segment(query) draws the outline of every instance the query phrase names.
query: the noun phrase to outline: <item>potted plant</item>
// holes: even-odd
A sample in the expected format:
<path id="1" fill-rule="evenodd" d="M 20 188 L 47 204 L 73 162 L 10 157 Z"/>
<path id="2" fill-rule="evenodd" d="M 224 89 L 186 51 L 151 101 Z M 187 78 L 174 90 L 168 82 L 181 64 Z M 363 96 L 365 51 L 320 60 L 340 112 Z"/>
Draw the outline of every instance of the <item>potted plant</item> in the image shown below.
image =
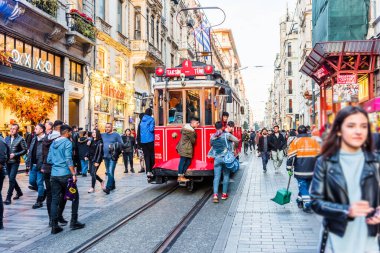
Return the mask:
<path id="1" fill-rule="evenodd" d="M 31 3 L 38 8 L 51 15 L 55 17 L 58 9 L 58 0 L 32 0 Z"/>
<path id="2" fill-rule="evenodd" d="M 94 26 L 93 19 L 85 14 L 76 9 L 72 9 L 71 11 L 70 9 L 70 15 L 72 16 L 73 20 L 73 26 L 72 28 L 80 33 L 85 36 L 93 40 L 95 39 L 95 30 Z"/>

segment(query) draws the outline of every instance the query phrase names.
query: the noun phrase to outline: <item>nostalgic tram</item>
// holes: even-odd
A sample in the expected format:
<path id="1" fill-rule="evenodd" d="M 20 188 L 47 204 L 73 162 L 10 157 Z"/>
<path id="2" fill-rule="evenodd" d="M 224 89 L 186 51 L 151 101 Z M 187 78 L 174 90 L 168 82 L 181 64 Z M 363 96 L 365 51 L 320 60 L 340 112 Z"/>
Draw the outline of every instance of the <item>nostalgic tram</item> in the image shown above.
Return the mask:
<path id="1" fill-rule="evenodd" d="M 231 114 L 238 118 L 242 112 L 240 105 L 240 100 L 235 92 L 227 85 L 219 72 L 214 70 L 213 66 L 200 62 L 185 60 L 181 65 L 175 68 L 169 68 L 165 69 L 161 67 L 156 68 L 156 81 L 154 84 L 154 115 L 156 124 L 154 145 L 155 149 L 155 164 L 153 168 L 153 176 L 151 183 L 163 183 L 170 179 L 177 179 L 177 173 L 180 158 L 176 150 L 176 146 L 180 139 L 180 130 L 185 123 L 190 123 L 190 119 L 194 116 L 200 118 L 200 126 L 196 129 L 197 139 L 194 148 L 194 155 L 190 166 L 185 175 L 190 180 L 187 184 L 188 190 L 192 190 L 195 182 L 201 182 L 207 177 L 213 177 L 213 160 L 207 157 L 210 147 L 210 137 L 215 131 L 214 124 L 221 119 L 222 112 L 226 111 L 227 103 L 233 103 L 233 110 L 228 112 L 232 121 Z M 236 126 L 234 135 L 241 140 L 241 134 L 240 122 L 236 122 Z"/>

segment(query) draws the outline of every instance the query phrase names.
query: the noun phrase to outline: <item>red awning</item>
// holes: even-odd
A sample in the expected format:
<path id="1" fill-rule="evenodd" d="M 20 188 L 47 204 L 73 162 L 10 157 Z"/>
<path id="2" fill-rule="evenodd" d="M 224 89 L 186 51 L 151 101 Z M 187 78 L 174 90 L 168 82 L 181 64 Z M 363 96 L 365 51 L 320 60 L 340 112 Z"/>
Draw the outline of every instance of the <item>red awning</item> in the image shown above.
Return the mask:
<path id="1" fill-rule="evenodd" d="M 365 55 L 374 56 L 380 55 L 380 39 L 376 39 L 374 40 L 368 40 L 346 41 L 341 41 L 321 42 L 316 44 L 311 52 L 307 57 L 300 71 L 314 79 L 319 85 L 329 73 L 326 69 L 325 66 L 328 57 L 335 56 Z"/>

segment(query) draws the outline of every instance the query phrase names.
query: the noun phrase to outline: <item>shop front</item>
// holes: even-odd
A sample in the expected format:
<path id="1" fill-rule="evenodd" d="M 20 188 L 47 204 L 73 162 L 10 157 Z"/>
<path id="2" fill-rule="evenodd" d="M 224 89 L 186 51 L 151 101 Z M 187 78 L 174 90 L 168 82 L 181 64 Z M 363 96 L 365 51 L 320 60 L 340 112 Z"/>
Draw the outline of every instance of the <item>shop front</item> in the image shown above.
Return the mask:
<path id="1" fill-rule="evenodd" d="M 303 65 L 301 71 L 313 79 L 320 86 L 319 108 L 320 126 L 327 124 L 332 124 L 336 114 L 341 108 L 350 105 L 357 105 L 365 107 L 365 103 L 374 98 L 374 74 L 376 62 L 376 57 L 380 55 L 380 40 L 365 40 L 361 41 L 343 41 L 325 42 L 317 43 Z"/>
<path id="2" fill-rule="evenodd" d="M 63 59 L 61 55 L 49 51 L 32 44 L 24 42 L 21 38 L 16 38 L 10 34 L 0 33 L 0 50 L 8 53 L 11 57 L 9 62 L 11 66 L 8 66 L 0 64 L 0 132 L 6 135 L 9 129 L 9 124 L 18 123 L 22 132 L 31 131 L 33 126 L 39 123 L 49 120 L 55 120 L 62 116 L 62 97 L 64 90 L 64 82 L 62 65 Z"/>
<path id="3" fill-rule="evenodd" d="M 118 133 L 123 133 L 124 129 L 130 128 L 129 117 L 131 113 L 129 109 L 130 105 L 127 101 L 132 99 L 133 90 L 132 85 L 127 84 L 111 78 L 106 77 L 101 73 L 96 73 L 96 77 L 94 79 L 94 88 L 95 92 L 94 101 L 94 126 L 104 133 L 106 123 L 113 123 L 114 129 L 116 129 Z"/>
<path id="4" fill-rule="evenodd" d="M 364 108 L 368 113 L 370 120 L 371 124 L 371 128 L 372 132 L 376 132 L 379 133 L 380 131 L 380 96 L 369 101 L 364 104 Z"/>

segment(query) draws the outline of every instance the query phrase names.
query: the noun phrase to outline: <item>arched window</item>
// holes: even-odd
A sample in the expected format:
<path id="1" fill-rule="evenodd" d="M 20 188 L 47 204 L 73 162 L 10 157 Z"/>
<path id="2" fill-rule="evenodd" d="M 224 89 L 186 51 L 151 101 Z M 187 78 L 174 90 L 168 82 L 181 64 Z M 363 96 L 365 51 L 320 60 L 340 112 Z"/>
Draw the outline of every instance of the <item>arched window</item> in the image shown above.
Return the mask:
<path id="1" fill-rule="evenodd" d="M 157 45 L 158 50 L 160 48 L 159 43 L 160 45 L 159 40 L 160 42 L 159 37 L 159 22 L 160 22 L 158 18 L 156 25 L 156 35 L 157 33 L 156 37 Z"/>

